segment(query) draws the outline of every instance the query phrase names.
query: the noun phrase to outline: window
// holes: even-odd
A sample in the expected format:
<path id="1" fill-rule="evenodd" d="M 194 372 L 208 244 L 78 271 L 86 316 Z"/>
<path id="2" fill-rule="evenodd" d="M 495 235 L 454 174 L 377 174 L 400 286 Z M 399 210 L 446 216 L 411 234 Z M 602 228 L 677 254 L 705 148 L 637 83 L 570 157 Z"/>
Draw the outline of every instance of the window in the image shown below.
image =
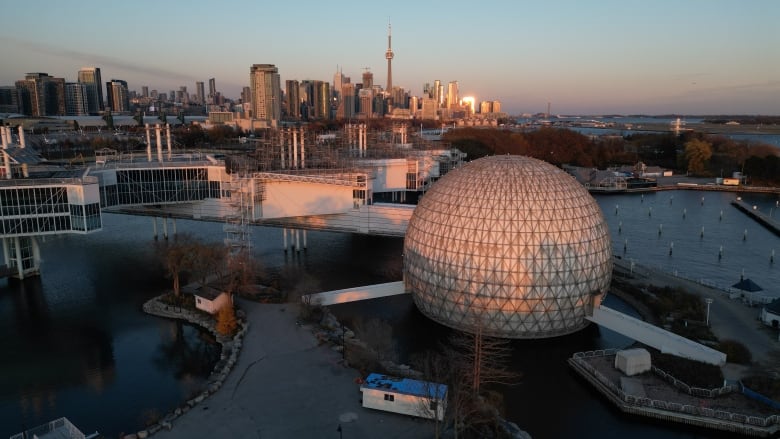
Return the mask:
<path id="1" fill-rule="evenodd" d="M 436 400 L 431 400 L 429 406 L 430 410 L 436 412 L 438 407 L 438 404 Z"/>
<path id="2" fill-rule="evenodd" d="M 387 401 L 393 402 L 394 400 L 394 395 L 390 394 L 384 394 L 384 400 Z"/>

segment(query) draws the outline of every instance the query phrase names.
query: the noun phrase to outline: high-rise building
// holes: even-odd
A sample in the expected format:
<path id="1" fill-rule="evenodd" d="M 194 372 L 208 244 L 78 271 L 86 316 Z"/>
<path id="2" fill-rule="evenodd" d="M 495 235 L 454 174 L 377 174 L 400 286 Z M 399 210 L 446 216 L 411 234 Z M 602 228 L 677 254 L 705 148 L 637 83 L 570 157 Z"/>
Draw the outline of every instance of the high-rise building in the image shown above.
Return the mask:
<path id="1" fill-rule="evenodd" d="M 78 82 L 84 84 L 87 88 L 87 92 L 88 110 L 90 114 L 96 114 L 104 110 L 103 87 L 100 68 L 94 67 L 84 67 L 78 71 Z"/>
<path id="2" fill-rule="evenodd" d="M 492 101 L 481 101 L 479 106 L 481 114 L 485 114 L 492 113 Z"/>
<path id="3" fill-rule="evenodd" d="M 424 120 L 437 120 L 437 110 L 439 107 L 438 103 L 435 99 L 431 98 L 423 98 L 421 106 L 421 118 Z"/>
<path id="4" fill-rule="evenodd" d="M 241 97 L 242 104 L 243 103 L 247 103 L 247 104 L 251 102 L 251 88 L 246 86 L 242 88 Z"/>
<path id="5" fill-rule="evenodd" d="M 268 127 L 276 127 L 281 117 L 281 95 L 280 78 L 277 67 L 272 64 L 253 64 L 250 69 L 250 85 L 252 97 L 251 113 L 250 117 L 259 120 L 265 121 Z"/>
<path id="6" fill-rule="evenodd" d="M 204 82 L 198 80 L 195 84 L 196 90 L 196 94 L 197 104 L 203 105 L 206 103 L 205 98 L 205 91 Z"/>
<path id="7" fill-rule="evenodd" d="M 130 112 L 129 93 L 127 82 L 123 80 L 113 79 L 106 83 L 107 97 L 107 109 L 108 109 L 115 113 L 126 112 Z"/>
<path id="8" fill-rule="evenodd" d="M 354 118 L 355 114 L 356 101 L 355 96 L 355 85 L 347 82 L 342 84 L 341 97 L 337 111 L 337 119 L 346 119 L 348 120 Z"/>
<path id="9" fill-rule="evenodd" d="M 149 90 L 148 86 L 142 86 L 142 97 L 144 98 L 148 98 L 149 96 Z"/>
<path id="10" fill-rule="evenodd" d="M 344 82 L 344 77 L 342 71 L 337 68 L 337 70 L 333 78 L 333 87 L 332 91 L 337 100 L 339 99 L 342 91 L 342 87 Z"/>
<path id="11" fill-rule="evenodd" d="M 17 90 L 15 86 L 0 86 L 0 112 L 5 113 L 19 113 L 19 103 L 18 94 Z"/>
<path id="12" fill-rule="evenodd" d="M 452 81 L 448 83 L 447 92 L 447 102 L 446 106 L 449 110 L 455 108 L 459 105 L 459 100 L 458 81 Z"/>
<path id="13" fill-rule="evenodd" d="M 72 116 L 83 116 L 89 114 L 88 107 L 88 93 L 86 84 L 80 83 L 65 83 L 65 107 L 66 105 L 65 115 Z"/>
<path id="14" fill-rule="evenodd" d="M 443 87 L 440 80 L 436 80 L 435 79 L 431 97 L 436 101 L 437 106 L 441 107 L 443 103 Z"/>
<path id="15" fill-rule="evenodd" d="M 365 119 L 369 119 L 373 117 L 374 113 L 373 99 L 374 95 L 372 88 L 362 88 L 358 93 L 359 100 L 359 104 L 361 116 Z"/>
<path id="16" fill-rule="evenodd" d="M 315 117 L 319 119 L 331 120 L 330 84 L 325 81 L 316 81 L 315 100 Z"/>
<path id="17" fill-rule="evenodd" d="M 216 94 L 216 91 L 215 78 L 210 78 L 209 81 L 209 92 L 208 96 L 211 100 Z"/>
<path id="18" fill-rule="evenodd" d="M 301 118 L 300 103 L 301 103 L 300 96 L 300 83 L 296 80 L 286 80 L 285 95 L 285 100 L 286 114 L 287 118 L 294 120 L 298 120 Z"/>
<path id="19" fill-rule="evenodd" d="M 363 83 L 362 84 L 364 89 L 372 89 L 373 87 L 373 73 L 369 71 L 367 67 L 362 76 Z"/>
<path id="20" fill-rule="evenodd" d="M 501 102 L 497 100 L 492 102 L 492 112 L 496 113 L 500 113 L 501 111 Z"/>
<path id="21" fill-rule="evenodd" d="M 15 84 L 19 101 L 19 109 L 24 114 L 37 117 L 51 115 L 65 115 L 65 90 L 63 78 L 55 78 L 45 73 L 27 73 L 24 80 L 17 81 Z"/>

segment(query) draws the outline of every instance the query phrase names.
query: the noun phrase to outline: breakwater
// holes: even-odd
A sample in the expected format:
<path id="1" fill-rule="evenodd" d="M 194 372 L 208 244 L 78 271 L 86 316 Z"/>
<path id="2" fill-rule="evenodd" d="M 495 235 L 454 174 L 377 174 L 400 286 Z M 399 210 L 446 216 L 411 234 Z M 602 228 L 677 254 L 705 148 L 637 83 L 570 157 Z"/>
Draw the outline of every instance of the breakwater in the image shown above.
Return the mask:
<path id="1" fill-rule="evenodd" d="M 755 207 L 750 205 L 739 199 L 738 199 L 731 202 L 732 205 L 752 218 L 772 232 L 780 237 L 780 222 L 769 215 L 766 215 Z"/>

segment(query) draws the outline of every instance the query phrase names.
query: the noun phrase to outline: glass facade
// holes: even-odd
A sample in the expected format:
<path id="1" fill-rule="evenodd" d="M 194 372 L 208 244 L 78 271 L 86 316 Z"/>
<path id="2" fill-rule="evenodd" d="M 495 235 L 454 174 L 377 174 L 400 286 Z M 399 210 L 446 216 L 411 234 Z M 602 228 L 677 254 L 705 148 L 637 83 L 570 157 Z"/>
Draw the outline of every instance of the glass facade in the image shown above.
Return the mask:
<path id="1" fill-rule="evenodd" d="M 207 198 L 220 198 L 220 186 L 218 181 L 209 182 L 208 177 L 208 168 L 168 168 L 166 169 L 133 169 L 117 170 L 116 174 L 117 180 L 116 188 L 104 187 L 101 191 L 101 203 L 105 206 L 120 204 L 125 205 L 160 204 L 179 202 L 198 201 Z"/>
<path id="2" fill-rule="evenodd" d="M 99 230 L 101 226 L 101 215 L 98 203 L 84 204 L 70 204 L 68 194 L 68 186 L 15 186 L 0 189 L 0 236 L 33 235 L 44 233 Z"/>
<path id="3" fill-rule="evenodd" d="M 506 338 L 542 338 L 568 334 L 588 325 L 586 317 L 601 300 L 609 285 L 612 266 L 609 232 L 600 209 L 588 191 L 562 170 L 539 160 L 517 156 L 493 156 L 473 161 L 444 175 L 421 199 L 410 220 L 404 243 L 404 283 L 421 312 L 439 323 L 461 330 Z"/>

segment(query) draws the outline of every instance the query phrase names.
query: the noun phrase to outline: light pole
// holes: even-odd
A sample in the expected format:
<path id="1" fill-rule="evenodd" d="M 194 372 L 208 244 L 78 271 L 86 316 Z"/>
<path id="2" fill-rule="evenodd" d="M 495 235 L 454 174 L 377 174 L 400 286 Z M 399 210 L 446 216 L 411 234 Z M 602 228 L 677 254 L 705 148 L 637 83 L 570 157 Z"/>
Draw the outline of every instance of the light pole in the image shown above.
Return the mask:
<path id="1" fill-rule="evenodd" d="M 711 298 L 706 298 L 705 301 L 707 305 L 706 321 L 706 325 L 709 326 L 709 322 L 710 306 L 713 302 L 713 299 Z"/>

